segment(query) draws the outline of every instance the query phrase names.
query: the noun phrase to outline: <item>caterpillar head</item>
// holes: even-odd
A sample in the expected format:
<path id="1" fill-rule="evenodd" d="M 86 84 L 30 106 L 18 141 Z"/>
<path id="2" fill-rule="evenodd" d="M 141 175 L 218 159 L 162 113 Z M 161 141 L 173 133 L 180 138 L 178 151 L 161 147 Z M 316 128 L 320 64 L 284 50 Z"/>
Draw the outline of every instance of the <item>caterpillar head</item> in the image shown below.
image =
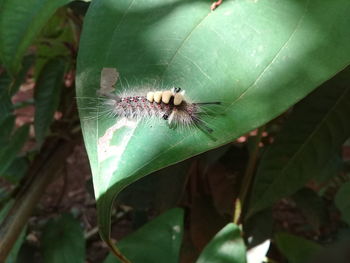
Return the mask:
<path id="1" fill-rule="evenodd" d="M 171 90 L 172 94 L 174 98 L 174 105 L 177 106 L 181 104 L 184 100 L 184 98 L 185 90 L 181 90 L 181 88 L 179 87 L 173 87 Z"/>

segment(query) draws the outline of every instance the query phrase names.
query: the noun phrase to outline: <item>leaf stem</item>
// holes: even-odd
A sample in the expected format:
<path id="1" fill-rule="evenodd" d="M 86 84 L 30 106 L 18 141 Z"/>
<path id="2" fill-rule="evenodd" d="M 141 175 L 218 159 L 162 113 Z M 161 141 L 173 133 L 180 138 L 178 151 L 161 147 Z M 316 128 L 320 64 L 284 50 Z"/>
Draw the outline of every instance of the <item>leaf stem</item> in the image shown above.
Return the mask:
<path id="1" fill-rule="evenodd" d="M 106 243 L 107 243 L 107 244 L 110 248 L 114 255 L 123 263 L 131 263 L 122 253 L 118 248 L 116 245 L 114 245 L 113 241 L 110 239 L 108 239 Z"/>
<path id="2" fill-rule="evenodd" d="M 250 155 L 248 163 L 243 179 L 241 186 L 241 190 L 238 196 L 238 200 L 235 201 L 235 208 L 233 218 L 233 223 L 238 224 L 242 219 L 242 211 L 246 211 L 246 202 L 248 191 L 249 190 L 252 183 L 256 166 L 259 150 L 259 144 L 260 144 L 263 133 L 265 130 L 265 125 L 264 125 L 260 127 L 259 126 L 254 147 Z"/>

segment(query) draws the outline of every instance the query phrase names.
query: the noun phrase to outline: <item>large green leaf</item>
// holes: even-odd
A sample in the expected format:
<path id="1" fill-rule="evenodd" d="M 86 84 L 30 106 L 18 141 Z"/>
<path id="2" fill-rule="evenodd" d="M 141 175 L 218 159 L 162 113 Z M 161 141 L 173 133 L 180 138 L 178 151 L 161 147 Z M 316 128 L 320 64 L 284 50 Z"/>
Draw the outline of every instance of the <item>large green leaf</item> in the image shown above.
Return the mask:
<path id="1" fill-rule="evenodd" d="M 184 214 L 182 209 L 175 208 L 161 215 L 145 225 L 135 232 L 131 234 L 124 239 L 120 241 L 119 246 L 124 255 L 133 263 L 149 263 L 160 262 L 175 263 L 179 262 L 179 254 L 182 241 L 183 231 L 183 226 Z M 121 262 L 111 253 L 104 262 L 105 263 Z"/>
<path id="2" fill-rule="evenodd" d="M 63 85 L 63 79 L 66 67 L 66 62 L 63 58 L 59 57 L 50 60 L 44 65 L 40 73 L 36 84 L 34 96 L 35 100 L 35 132 L 37 141 L 41 143 L 44 139 L 46 134 L 53 119 L 54 113 L 57 109 L 61 92 L 61 89 Z"/>
<path id="3" fill-rule="evenodd" d="M 282 112 L 350 63 L 350 19 L 348 12 L 350 2 L 346 0 L 325 1 L 321 0 L 271 0 L 249 1 L 244 0 L 226 1 L 212 13 L 209 1 L 151 0 L 97 0 L 92 2 L 84 22 L 84 28 L 80 43 L 77 77 L 77 93 L 84 138 L 93 173 L 95 193 L 98 203 L 99 222 L 102 237 L 108 241 L 110 233 L 110 208 L 115 195 L 128 184 L 151 172 L 229 142 L 240 135 L 267 122 Z M 105 67 L 114 67 L 118 69 L 122 80 L 128 80 L 132 89 L 143 88 L 135 85 L 150 80 L 157 80 L 167 86 L 176 85 L 186 90 L 188 96 L 198 101 L 222 101 L 224 113 L 212 118 L 208 116 L 203 118 L 214 131 L 211 137 L 199 130 L 171 129 L 161 120 L 152 125 L 145 122 L 116 122 L 113 118 L 107 119 L 98 118 L 89 109 L 91 101 L 83 98 L 94 98 L 99 87 L 101 70 Z"/>
<path id="4" fill-rule="evenodd" d="M 334 166 L 329 160 L 333 159 L 335 153 L 340 151 L 340 147 L 350 135 L 350 124 L 349 120 L 350 112 L 350 87 L 348 84 L 350 80 L 350 70 L 345 70 L 323 85 L 296 106 L 292 115 L 285 125 L 284 129 L 276 139 L 275 143 L 264 155 L 258 169 L 255 184 L 253 190 L 251 214 L 272 204 L 280 198 L 287 196 L 295 192 L 302 187 L 310 179 L 316 178 L 326 170 L 332 171 L 326 167 L 329 165 Z"/>
<path id="5" fill-rule="evenodd" d="M 196 262 L 199 263 L 246 263 L 246 249 L 243 240 L 241 236 L 241 232 L 238 226 L 232 223 L 230 223 L 217 233 L 215 236 L 204 249 Z"/>
<path id="6" fill-rule="evenodd" d="M 80 226 L 80 222 L 68 214 L 65 214 L 60 217 L 54 220 L 50 220 L 43 231 L 43 235 L 42 239 L 44 262 L 57 263 L 81 263 L 85 262 L 85 241 L 82 227 Z"/>
<path id="7" fill-rule="evenodd" d="M 14 75 L 19 69 L 20 63 L 25 52 L 36 36 L 57 8 L 69 2 L 69 0 L 30 0 L 26 1 L 16 0 L 2 0 L 0 3 L 0 56 L 2 61 L 8 70 Z"/>

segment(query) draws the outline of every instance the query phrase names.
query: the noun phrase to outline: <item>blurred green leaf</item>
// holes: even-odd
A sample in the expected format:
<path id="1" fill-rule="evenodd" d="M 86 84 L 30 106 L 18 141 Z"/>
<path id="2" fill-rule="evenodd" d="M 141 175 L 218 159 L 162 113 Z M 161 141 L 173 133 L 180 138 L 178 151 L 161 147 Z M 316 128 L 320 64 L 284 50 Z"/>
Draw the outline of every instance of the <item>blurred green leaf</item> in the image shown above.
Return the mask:
<path id="1" fill-rule="evenodd" d="M 45 227 L 42 238 L 42 245 L 44 260 L 44 262 L 53 263 L 76 263 L 85 262 L 85 241 L 82 228 L 79 221 L 69 214 L 65 214 L 54 220 L 50 220 Z"/>
<path id="2" fill-rule="evenodd" d="M 34 63 L 35 61 L 35 56 L 33 55 L 28 55 L 23 58 L 20 71 L 18 73 L 16 76 L 12 76 L 13 78 L 13 80 L 10 87 L 10 95 L 12 96 L 16 93 L 17 93 L 20 88 L 20 87 L 26 80 L 28 71 Z"/>
<path id="3" fill-rule="evenodd" d="M 345 70 L 316 90 L 296 106 L 290 118 L 284 126 L 283 130 L 276 138 L 275 142 L 267 151 L 264 155 L 258 168 L 255 184 L 252 193 L 252 205 L 250 214 L 269 206 L 279 199 L 292 194 L 304 186 L 306 182 L 321 175 L 329 164 L 335 153 L 340 151 L 340 147 L 350 135 L 350 124 L 349 120 L 350 112 L 350 87 L 348 84 L 350 80 L 350 70 Z"/>
<path id="4" fill-rule="evenodd" d="M 246 262 L 246 250 L 243 239 L 242 240 L 241 232 L 238 226 L 232 223 L 230 223 L 217 233 L 215 236 L 204 249 L 201 254 L 196 263 L 242 263 Z"/>
<path id="5" fill-rule="evenodd" d="M 11 74 L 14 75 L 18 72 L 22 58 L 29 46 L 51 16 L 57 8 L 69 2 L 69 0 L 29 0 L 25 1 L 17 0 L 2 0 L 0 8 L 0 56 L 2 61 Z"/>
<path id="6" fill-rule="evenodd" d="M 12 103 L 11 98 L 19 89 L 22 83 L 25 81 L 28 71 L 32 65 L 34 60 L 34 56 L 25 56 L 22 62 L 22 67 L 18 74 L 12 78 L 5 70 L 1 71 L 1 63 L 0 66 L 0 128 L 1 126 L 0 133 L 0 145 L 4 145 L 6 143 L 7 137 L 11 132 L 13 128 L 15 116 L 14 118 L 13 113 L 14 108 Z"/>
<path id="7" fill-rule="evenodd" d="M 244 0 L 226 1 L 212 13 L 209 1 L 147 0 L 127 0 L 123 1 L 106 0 L 92 2 L 84 21 L 84 28 L 80 43 L 77 73 L 77 93 L 84 138 L 93 174 L 101 234 L 104 240 L 109 240 L 111 205 L 116 194 L 129 184 L 154 171 L 226 143 L 274 118 L 304 97 L 315 88 L 345 67 L 350 61 L 350 18 L 347 11 L 350 5 L 348 0 L 325 1 L 321 0 L 305 0 L 289 1 L 271 0 L 249 1 Z M 120 121 L 116 124 L 115 119 L 97 118 L 98 100 L 91 106 L 91 99 L 96 98 L 96 91 L 99 87 L 101 70 L 105 67 L 115 67 L 121 75 L 118 90 L 125 79 L 129 82 L 126 89 L 143 89 L 142 83 L 152 83 L 155 79 L 167 87 L 175 85 L 186 90 L 188 97 L 200 101 L 222 101 L 224 113 L 214 117 L 205 115 L 203 119 L 215 131 L 210 137 L 198 129 L 170 129 L 162 119 L 151 124 L 144 122 Z"/>
<path id="8" fill-rule="evenodd" d="M 348 183 L 343 184 L 341 188 L 338 191 L 335 197 L 335 201 L 334 199 L 335 204 L 339 210 L 340 210 L 342 219 L 348 224 L 350 225 L 350 201 L 349 203 L 350 197 L 350 182 L 346 182 Z"/>
<path id="9" fill-rule="evenodd" d="M 182 209 L 177 208 L 170 210 L 151 221 L 135 232 L 123 239 L 118 244 L 118 246 L 124 255 L 133 263 L 152 263 L 156 262 L 179 263 L 179 256 L 183 233 L 183 228 L 184 214 Z M 120 262 L 113 254 L 110 254 L 103 263 L 109 263 Z"/>
<path id="10" fill-rule="evenodd" d="M 64 83 L 63 84 L 63 79 L 66 67 L 66 61 L 62 58 L 58 57 L 48 61 L 41 70 L 40 74 L 36 83 L 34 96 L 35 102 L 35 132 L 37 141 L 41 143 L 44 141 L 46 134 L 53 119 L 54 114 L 58 106 L 62 87 Z"/>
<path id="11" fill-rule="evenodd" d="M 28 125 L 24 125 L 16 130 L 7 144 L 7 145 L 2 146 L 0 150 L 0 176 L 4 173 L 15 159 L 18 153 L 22 148 L 28 137 L 29 127 Z"/>
<path id="12" fill-rule="evenodd" d="M 56 12 L 49 20 L 43 28 L 40 34 L 39 40 L 35 43 L 36 49 L 37 60 L 35 64 L 35 78 L 41 72 L 42 68 L 50 59 L 54 59 L 56 57 L 73 57 L 77 45 L 77 41 L 74 37 L 72 29 L 72 23 L 69 19 L 71 11 L 67 8 L 59 8 Z M 76 1 L 70 2 L 72 3 Z"/>
<path id="13" fill-rule="evenodd" d="M 310 263 L 313 258 L 319 253 L 323 250 L 323 247 L 312 241 L 306 240 L 306 239 L 289 234 L 285 233 L 279 233 L 275 235 L 275 241 L 277 246 L 282 253 L 288 260 L 289 263 Z"/>

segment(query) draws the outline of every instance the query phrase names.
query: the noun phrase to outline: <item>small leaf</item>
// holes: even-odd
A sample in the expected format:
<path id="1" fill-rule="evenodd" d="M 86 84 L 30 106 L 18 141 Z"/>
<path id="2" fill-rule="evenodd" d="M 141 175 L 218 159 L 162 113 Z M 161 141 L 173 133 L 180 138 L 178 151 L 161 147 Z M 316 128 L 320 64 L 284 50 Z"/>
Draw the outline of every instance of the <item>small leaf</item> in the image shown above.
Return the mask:
<path id="1" fill-rule="evenodd" d="M 215 236 L 204 249 L 201 254 L 196 263 L 246 263 L 246 249 L 243 240 L 241 236 L 241 232 L 238 226 L 232 223 L 230 223 L 217 233 Z"/>
<path id="2" fill-rule="evenodd" d="M 339 189 L 335 197 L 335 201 L 334 199 L 335 204 L 339 210 L 340 210 L 342 219 L 349 225 L 350 225 L 350 201 L 349 203 L 350 197 L 350 182 L 347 182 Z"/>
<path id="3" fill-rule="evenodd" d="M 57 8 L 69 2 L 69 0 L 30 0 L 26 1 L 16 0 L 2 0 L 0 4 L 0 53 L 1 60 L 12 75 L 16 75 L 19 69 L 21 60 L 27 49 L 42 28 Z"/>
<path id="4" fill-rule="evenodd" d="M 81 263 L 85 262 L 85 240 L 83 234 L 83 230 L 81 226 L 79 221 L 75 219 L 69 214 L 65 214 L 60 217 L 54 220 L 50 220 L 47 224 L 43 232 L 42 240 L 43 250 L 44 262 L 57 263 Z"/>
<path id="5" fill-rule="evenodd" d="M 183 223 L 184 217 L 183 210 L 177 208 L 168 211 L 156 218 L 125 238 L 118 243 L 118 246 L 123 254 L 133 263 L 152 263 L 156 262 L 179 263 L 179 256 L 183 233 Z M 108 263 L 121 262 L 111 253 L 103 263 Z"/>
<path id="6" fill-rule="evenodd" d="M 11 139 L 7 144 L 7 145 L 1 147 L 0 150 L 0 176 L 6 171 L 16 157 L 18 153 L 22 148 L 28 137 L 29 128 L 28 124 L 17 129 L 11 138 Z"/>
<path id="7" fill-rule="evenodd" d="M 350 87 L 348 84 L 350 80 L 350 69 L 342 72 L 312 93 L 295 107 L 294 111 L 285 125 L 282 132 L 278 135 L 274 143 L 264 155 L 259 165 L 253 191 L 250 215 L 255 212 L 271 205 L 276 201 L 281 198 L 292 194 L 305 185 L 305 183 L 311 179 L 316 178 L 324 172 L 326 167 L 331 164 L 329 160 L 333 158 L 335 153 L 339 151 L 341 146 L 350 135 L 350 124 L 349 120 L 350 112 Z"/>
<path id="8" fill-rule="evenodd" d="M 323 247 L 314 242 L 305 239 L 300 237 L 285 233 L 278 233 L 275 237 L 275 241 L 277 246 L 282 253 L 288 260 L 289 263 L 309 263 L 311 259 L 313 259 L 317 254 L 323 250 Z"/>
<path id="9" fill-rule="evenodd" d="M 66 61 L 62 58 L 54 58 L 56 59 L 49 60 L 44 66 L 38 78 L 35 88 L 34 98 L 35 100 L 35 132 L 37 141 L 41 143 L 44 141 L 46 134 L 53 119 L 54 113 L 58 106 L 60 97 L 61 89 L 63 85 L 63 79 L 65 71 L 66 65 Z"/>

